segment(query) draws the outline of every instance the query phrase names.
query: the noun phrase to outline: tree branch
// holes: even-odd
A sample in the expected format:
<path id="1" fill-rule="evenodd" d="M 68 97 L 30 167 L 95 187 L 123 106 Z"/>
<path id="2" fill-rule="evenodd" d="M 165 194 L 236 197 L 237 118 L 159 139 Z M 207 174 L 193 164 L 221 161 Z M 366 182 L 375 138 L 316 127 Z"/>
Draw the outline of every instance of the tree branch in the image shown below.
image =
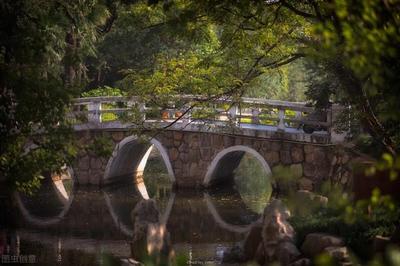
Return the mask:
<path id="1" fill-rule="evenodd" d="M 281 1 L 282 6 L 283 6 L 290 10 L 296 14 L 303 17 L 308 18 L 316 18 L 316 16 L 312 14 L 305 12 L 296 8 L 288 3 L 284 0 Z"/>

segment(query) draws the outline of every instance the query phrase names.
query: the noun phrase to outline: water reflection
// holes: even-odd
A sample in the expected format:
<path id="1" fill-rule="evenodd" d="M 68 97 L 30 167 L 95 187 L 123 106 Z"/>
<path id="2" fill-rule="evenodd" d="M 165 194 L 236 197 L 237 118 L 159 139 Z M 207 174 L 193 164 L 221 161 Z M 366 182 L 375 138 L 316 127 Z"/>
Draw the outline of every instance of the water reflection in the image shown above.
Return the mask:
<path id="1" fill-rule="evenodd" d="M 54 252 L 60 247 L 63 260 L 82 260 L 82 265 L 93 265 L 93 255 L 97 261 L 104 257 L 104 252 L 120 259 L 130 257 L 130 250 L 129 245 L 133 229 L 131 218 L 131 213 L 141 198 L 132 188 L 126 186 L 104 191 L 90 190 L 79 188 L 74 191 L 74 200 L 64 218 L 51 226 L 37 227 L 22 220 L 18 223 L 19 227 L 17 231 L 21 240 L 23 252 L 33 252 L 50 264 L 55 257 Z M 171 192 L 168 197 L 159 197 L 157 205 L 162 216 L 161 220 L 166 224 L 171 236 L 171 241 L 176 253 L 185 255 L 194 261 L 219 260 L 223 250 L 231 246 L 244 237 L 245 227 L 259 217 L 246 206 L 238 192 L 228 191 L 221 192 Z M 59 206 L 53 204 L 54 197 L 49 192 L 41 195 L 43 200 L 41 205 L 29 204 L 24 206 L 31 213 L 43 212 L 54 214 L 59 210 Z M 223 224 L 240 227 L 242 230 L 231 230 Z M 76 250 L 80 258 L 67 255 Z M 31 249 L 35 242 L 39 244 L 36 250 Z M 222 225 L 218 216 L 224 221 Z M 227 200 L 229 194 L 233 195 Z M 27 218 L 22 215 L 23 219 Z M 236 221 L 240 221 L 239 225 Z"/>
<path id="2" fill-rule="evenodd" d="M 100 190 L 77 188 L 72 190 L 68 180 L 63 180 L 64 190 L 56 183 L 48 182 L 40 189 L 39 193 L 32 197 L 17 195 L 16 199 L 20 210 L 20 216 L 17 220 L 17 230 L 13 233 L 20 243 L 19 248 L 23 254 L 35 254 L 41 265 L 53 265 L 57 263 L 65 265 L 119 265 L 120 260 L 126 260 L 132 257 L 130 245 L 132 241 L 134 225 L 131 217 L 137 203 L 143 200 L 143 194 L 139 193 L 136 184 L 132 183 Z M 230 187 L 211 189 L 207 191 L 174 191 L 163 160 L 155 148 L 148 159 L 143 175 L 143 179 L 149 197 L 154 199 L 161 216 L 160 220 L 166 227 L 170 234 L 172 246 L 176 254 L 185 256 L 190 264 L 210 262 L 217 263 L 221 260 L 223 251 L 244 238 L 252 223 L 260 219 L 262 210 L 269 200 L 272 191 L 268 174 L 263 167 L 254 156 L 244 154 L 233 173 L 234 184 Z"/>
<path id="3" fill-rule="evenodd" d="M 59 175 L 53 175 L 52 177 L 46 176 L 40 188 L 32 197 L 22 193 L 15 193 L 14 197 L 23 217 L 29 222 L 38 226 L 46 226 L 57 223 L 67 214 L 73 201 L 73 195 L 72 191 L 73 181 L 71 174 L 63 174 Z"/>
<path id="4" fill-rule="evenodd" d="M 136 192 L 133 185 L 129 186 L 120 186 L 109 189 L 103 191 L 104 197 L 108 208 L 116 227 L 127 236 L 133 236 L 133 224 L 131 218 L 131 213 L 134 208 L 139 201 L 143 199 L 142 195 Z M 169 215 L 175 198 L 175 193 L 169 192 L 165 194 L 157 193 L 154 198 L 157 203 L 157 207 L 160 213 L 160 219 L 161 223 L 165 224 L 168 220 Z M 159 189 L 163 190 L 164 186 Z"/>
<path id="5" fill-rule="evenodd" d="M 238 191 L 232 188 L 224 189 L 214 190 L 209 193 L 204 193 L 204 199 L 207 205 L 207 207 L 215 222 L 222 228 L 231 232 L 244 233 L 248 231 L 253 223 L 260 219 L 261 215 L 251 210 L 243 200 L 241 196 Z"/>
<path id="6" fill-rule="evenodd" d="M 267 202 L 270 200 L 272 193 L 271 174 L 265 170 L 265 169 L 259 160 L 250 154 L 245 152 L 238 166 L 233 173 L 234 177 L 235 188 L 240 195 L 242 200 L 246 205 L 249 208 L 254 212 L 260 214 L 262 213 L 265 207 Z"/>

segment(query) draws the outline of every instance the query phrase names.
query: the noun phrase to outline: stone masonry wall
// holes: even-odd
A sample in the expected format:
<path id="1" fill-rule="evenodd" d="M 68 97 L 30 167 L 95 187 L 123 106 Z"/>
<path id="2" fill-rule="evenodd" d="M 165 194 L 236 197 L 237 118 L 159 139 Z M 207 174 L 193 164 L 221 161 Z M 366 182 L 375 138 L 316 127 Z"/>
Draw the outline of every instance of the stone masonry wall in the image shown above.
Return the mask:
<path id="1" fill-rule="evenodd" d="M 295 169 L 300 183 L 306 183 L 318 186 L 328 178 L 334 156 L 332 153 L 332 146 L 311 144 L 285 142 L 277 140 L 273 140 L 206 133 L 188 132 L 168 131 L 157 137 L 168 151 L 175 175 L 178 187 L 187 187 L 200 186 L 202 183 L 208 168 L 215 156 L 222 150 L 232 146 L 239 145 L 247 146 L 255 150 L 262 155 L 272 170 L 278 165 L 289 166 Z"/>
<path id="2" fill-rule="evenodd" d="M 172 131 L 165 131 L 156 137 L 167 150 L 175 176 L 177 187 L 197 187 L 202 185 L 207 170 L 215 156 L 222 150 L 235 145 L 243 145 L 251 148 L 258 152 L 266 161 L 273 171 L 279 165 L 288 166 L 294 169 L 300 185 L 308 188 L 318 186 L 332 174 L 332 166 L 339 160 L 335 154 L 335 146 L 306 143 L 290 142 L 279 140 L 264 139 L 251 137 L 226 135 L 211 133 Z M 130 135 L 129 131 L 91 131 L 77 132 L 77 137 L 81 147 L 77 160 L 73 167 L 76 183 L 84 185 L 94 185 L 101 186 L 105 171 L 109 158 L 99 157 L 90 147 L 96 138 L 108 138 L 115 147 L 121 140 Z"/>

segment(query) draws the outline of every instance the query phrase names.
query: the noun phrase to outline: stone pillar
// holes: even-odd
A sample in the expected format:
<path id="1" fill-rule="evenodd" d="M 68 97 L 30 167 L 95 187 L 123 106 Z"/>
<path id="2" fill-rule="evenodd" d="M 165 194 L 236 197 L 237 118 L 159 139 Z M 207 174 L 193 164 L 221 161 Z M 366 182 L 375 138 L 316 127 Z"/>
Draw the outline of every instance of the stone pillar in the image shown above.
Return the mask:
<path id="1" fill-rule="evenodd" d="M 285 114 L 285 109 L 279 108 L 278 113 L 279 122 L 278 123 L 278 131 L 285 131 L 285 126 L 284 122 Z"/>
<path id="2" fill-rule="evenodd" d="M 92 102 L 88 104 L 88 121 L 94 123 L 101 123 L 101 102 Z"/>

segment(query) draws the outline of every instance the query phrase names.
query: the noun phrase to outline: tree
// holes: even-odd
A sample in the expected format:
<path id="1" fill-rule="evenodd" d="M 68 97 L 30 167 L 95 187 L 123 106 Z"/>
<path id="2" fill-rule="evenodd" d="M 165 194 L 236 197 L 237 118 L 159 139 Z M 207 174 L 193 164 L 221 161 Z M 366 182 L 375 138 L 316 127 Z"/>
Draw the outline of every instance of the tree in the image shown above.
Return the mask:
<path id="1" fill-rule="evenodd" d="M 158 60 L 153 70 L 146 73 L 129 73 L 125 80 L 137 92 L 143 94 L 178 94 L 190 92 L 212 95 L 222 95 L 235 98 L 246 94 L 252 82 L 271 77 L 270 70 L 284 66 L 304 57 L 313 64 L 319 77 L 310 82 L 308 96 L 322 106 L 333 100 L 351 106 L 353 115 L 361 122 L 363 128 L 388 152 L 395 155 L 398 145 L 399 112 L 394 111 L 399 100 L 397 90 L 399 74 L 398 60 L 399 52 L 399 5 L 398 1 L 358 1 L 345 0 L 329 1 L 291 1 L 287 0 L 273 1 L 188 1 L 181 0 L 155 4 L 155 8 L 163 8 L 165 15 L 163 22 L 157 23 L 168 25 L 168 21 L 180 21 L 178 28 L 190 36 L 199 32 L 204 33 L 196 42 L 199 46 L 209 45 L 210 49 L 197 48 L 200 52 L 187 51 L 171 59 L 165 58 Z M 178 78 L 179 73 L 193 73 L 193 75 L 182 75 Z"/>
<path id="2" fill-rule="evenodd" d="M 75 1 L 5 0 L 0 3 L 1 24 L 0 29 L 0 99 L 1 103 L 0 116 L 0 161 L 1 177 L 5 179 L 11 187 L 29 191 L 39 186 L 41 175 L 45 172 L 51 172 L 59 170 L 62 165 L 70 161 L 75 152 L 71 145 L 71 139 L 69 133 L 69 124 L 65 116 L 71 98 L 79 94 L 77 88 L 81 83 L 82 70 L 80 60 L 86 55 L 91 52 L 97 35 L 96 31 L 106 22 L 107 8 L 101 1 Z"/>

